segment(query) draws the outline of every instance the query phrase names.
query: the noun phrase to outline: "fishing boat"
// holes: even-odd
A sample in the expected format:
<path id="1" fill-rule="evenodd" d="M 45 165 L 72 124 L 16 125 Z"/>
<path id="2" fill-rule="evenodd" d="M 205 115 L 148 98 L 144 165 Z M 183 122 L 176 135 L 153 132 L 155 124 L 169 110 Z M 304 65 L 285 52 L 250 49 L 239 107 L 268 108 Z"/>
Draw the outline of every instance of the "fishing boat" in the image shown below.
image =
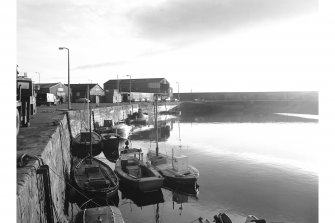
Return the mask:
<path id="1" fill-rule="evenodd" d="M 83 196 L 87 199 L 107 199 L 117 195 L 119 184 L 119 180 L 118 178 L 109 165 L 91 156 L 87 156 L 79 161 L 75 166 L 72 171 L 73 175 L 74 185 L 77 190 L 79 195 Z"/>
<path id="2" fill-rule="evenodd" d="M 88 99 L 84 101 L 87 103 L 83 106 L 87 106 L 87 124 L 89 125 L 89 129 L 86 129 L 82 132 L 83 126 L 81 121 L 81 127 L 80 131 L 72 140 L 71 147 L 71 151 L 74 156 L 83 157 L 87 156 L 89 153 L 91 156 L 95 156 L 101 153 L 103 146 L 102 137 L 91 129 L 91 116 L 92 114 L 90 108 L 89 100 Z M 87 87 L 87 98 L 89 98 L 89 87 Z"/>
<path id="3" fill-rule="evenodd" d="M 197 188 L 197 181 L 199 177 L 199 171 L 194 167 L 188 164 L 188 157 L 184 156 L 180 156 L 171 158 L 164 154 L 159 153 L 158 155 L 150 150 L 147 155 L 147 156 L 151 163 L 165 179 L 165 185 L 178 185 L 181 187 L 186 186 L 184 187 Z"/>
<path id="4" fill-rule="evenodd" d="M 89 155 L 79 161 L 74 167 L 72 171 L 74 184 L 80 195 L 88 199 L 108 199 L 116 195 L 118 190 L 119 184 L 119 179 L 113 171 L 110 166 L 99 160 L 93 157 L 92 153 L 93 149 L 93 141 L 91 136 L 89 142 L 90 151 Z M 91 115 L 90 108 L 88 105 L 89 115 L 89 124 L 90 136 L 94 135 L 92 131 L 91 124 Z"/>
<path id="5" fill-rule="evenodd" d="M 179 185 L 187 187 L 195 188 L 197 185 L 197 181 L 199 177 L 199 171 L 193 166 L 188 164 L 188 157 L 183 155 L 181 156 L 174 156 L 172 151 L 172 158 L 166 155 L 159 152 L 158 143 L 158 137 L 157 118 L 158 114 L 157 110 L 157 101 L 158 95 L 156 95 L 155 100 L 155 104 L 154 108 L 156 137 L 156 152 L 149 151 L 147 154 L 147 158 L 155 168 L 165 179 L 164 183 L 166 184 Z"/>
<path id="6" fill-rule="evenodd" d="M 105 206 L 101 207 L 98 207 L 85 209 L 77 213 L 75 220 L 75 223 L 112 223 L 110 222 L 117 223 L 124 223 L 124 221 L 121 212 L 117 207 L 111 206 Z"/>
<path id="7" fill-rule="evenodd" d="M 72 143 L 72 147 L 71 151 L 74 156 L 83 157 L 88 156 L 86 155 L 91 154 L 92 156 L 96 156 L 100 154 L 103 148 L 103 140 L 100 134 L 97 133 L 92 131 L 82 131 L 73 138 Z"/>
<path id="8" fill-rule="evenodd" d="M 127 117 L 126 120 L 125 120 L 128 125 L 146 125 L 148 121 L 149 117 L 148 114 L 144 113 L 143 114 L 141 107 L 140 109 L 139 107 L 138 112 L 135 112 Z"/>
<path id="9" fill-rule="evenodd" d="M 132 151 L 128 151 L 127 147 L 122 153 L 120 158 L 116 161 L 115 166 L 115 172 L 119 177 L 122 184 L 128 185 L 134 189 L 142 192 L 146 192 L 158 190 L 162 187 L 164 179 L 157 171 L 157 170 L 147 163 L 143 163 L 143 153 L 139 150 L 133 149 Z M 135 155 L 138 154 L 138 157 Z"/>
<path id="10" fill-rule="evenodd" d="M 111 132 L 113 133 L 117 133 L 120 137 L 124 139 L 128 139 L 132 129 L 132 127 L 123 122 L 120 122 L 115 125 L 111 127 Z"/>

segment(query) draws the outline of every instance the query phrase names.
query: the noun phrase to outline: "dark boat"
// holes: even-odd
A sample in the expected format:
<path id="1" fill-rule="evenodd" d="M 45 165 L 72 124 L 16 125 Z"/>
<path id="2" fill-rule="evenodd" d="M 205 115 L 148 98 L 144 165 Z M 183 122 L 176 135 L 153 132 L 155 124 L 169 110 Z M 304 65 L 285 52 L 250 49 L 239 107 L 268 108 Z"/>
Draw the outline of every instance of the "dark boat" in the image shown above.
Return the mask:
<path id="1" fill-rule="evenodd" d="M 77 214 L 75 219 L 75 223 L 124 223 L 121 212 L 117 207 L 111 206 L 105 206 L 101 207 L 89 208 L 81 211 Z"/>
<path id="2" fill-rule="evenodd" d="M 143 153 L 141 158 L 141 150 L 138 154 L 139 157 L 136 157 L 136 153 L 127 152 L 127 148 L 121 156 L 115 163 L 115 173 L 119 176 L 120 180 L 124 184 L 128 185 L 134 189 L 142 192 L 146 192 L 158 190 L 162 187 L 164 179 L 152 166 L 147 163 L 143 163 Z"/>
<path id="3" fill-rule="evenodd" d="M 116 195 L 118 190 L 119 184 L 119 180 L 114 172 L 108 165 L 101 161 L 92 157 L 88 156 L 79 161 L 75 166 L 72 171 L 73 175 L 74 186 L 79 192 L 78 194 L 87 199 L 108 199 Z"/>
<path id="4" fill-rule="evenodd" d="M 88 154 L 92 154 L 92 156 L 96 156 L 96 155 L 100 154 L 103 148 L 103 143 L 102 138 L 98 133 L 91 131 L 93 132 L 87 131 L 83 131 L 78 134 L 73 138 L 72 143 L 72 154 L 79 157 L 84 157 L 88 155 Z M 91 151 L 90 143 L 90 139 L 91 138 L 92 145 L 92 149 Z"/>

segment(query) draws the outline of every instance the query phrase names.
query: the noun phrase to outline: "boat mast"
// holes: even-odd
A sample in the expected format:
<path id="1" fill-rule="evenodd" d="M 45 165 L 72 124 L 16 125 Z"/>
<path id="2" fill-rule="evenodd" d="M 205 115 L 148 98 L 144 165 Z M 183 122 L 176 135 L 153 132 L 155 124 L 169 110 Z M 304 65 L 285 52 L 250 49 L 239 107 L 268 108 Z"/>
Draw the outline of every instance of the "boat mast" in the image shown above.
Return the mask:
<path id="1" fill-rule="evenodd" d="M 157 118 L 158 114 L 158 94 L 155 94 L 155 102 L 154 109 L 155 123 L 156 139 L 156 156 L 158 156 L 158 149 L 159 151 L 158 144 L 158 129 L 157 120 L 158 116 Z"/>
<path id="2" fill-rule="evenodd" d="M 90 96 L 89 91 L 89 85 L 87 85 L 87 100 L 88 98 L 87 102 L 88 106 L 89 118 L 89 123 L 90 139 L 90 151 L 91 163 L 92 161 L 92 136 L 91 121 L 91 113 L 89 101 Z"/>
<path id="3" fill-rule="evenodd" d="M 118 74 L 117 75 L 117 87 L 118 91 L 116 95 L 117 95 L 116 98 L 117 102 L 117 106 L 120 111 L 119 106 L 119 101 L 118 96 L 120 93 L 119 83 Z M 115 130 L 115 134 L 118 139 L 118 129 L 116 126 Z M 119 121 L 119 114 L 118 116 L 118 123 Z"/>

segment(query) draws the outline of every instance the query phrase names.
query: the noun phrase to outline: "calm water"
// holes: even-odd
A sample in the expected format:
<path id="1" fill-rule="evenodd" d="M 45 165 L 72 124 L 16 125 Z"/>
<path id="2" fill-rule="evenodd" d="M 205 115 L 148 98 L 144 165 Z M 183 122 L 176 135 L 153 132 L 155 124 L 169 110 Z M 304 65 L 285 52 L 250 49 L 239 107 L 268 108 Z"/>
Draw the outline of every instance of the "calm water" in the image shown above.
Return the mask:
<path id="1" fill-rule="evenodd" d="M 165 223 L 180 222 L 190 223 L 200 216 L 212 220 L 213 215 L 223 210 L 235 222 L 244 222 L 246 215 L 252 214 L 265 219 L 269 222 L 287 222 L 314 223 L 318 222 L 318 183 L 317 164 L 315 156 L 318 146 L 318 124 L 312 120 L 304 119 L 294 119 L 287 114 L 268 117 L 257 117 L 254 122 L 250 118 L 237 119 L 233 116 L 231 122 L 226 117 L 224 121 L 214 118 L 182 118 L 179 122 L 175 120 L 166 121 L 166 125 L 160 130 L 160 140 L 159 144 L 160 152 L 170 154 L 173 147 L 175 154 L 183 154 L 189 156 L 189 163 L 196 167 L 200 172 L 199 184 L 200 190 L 198 196 L 189 196 L 164 189 L 160 192 L 146 195 L 129 195 L 125 192 L 119 191 L 119 207 L 126 222 L 161 222 Z M 142 148 L 145 154 L 148 149 L 155 150 L 154 131 L 147 126 L 136 133 L 132 138 L 132 146 Z"/>

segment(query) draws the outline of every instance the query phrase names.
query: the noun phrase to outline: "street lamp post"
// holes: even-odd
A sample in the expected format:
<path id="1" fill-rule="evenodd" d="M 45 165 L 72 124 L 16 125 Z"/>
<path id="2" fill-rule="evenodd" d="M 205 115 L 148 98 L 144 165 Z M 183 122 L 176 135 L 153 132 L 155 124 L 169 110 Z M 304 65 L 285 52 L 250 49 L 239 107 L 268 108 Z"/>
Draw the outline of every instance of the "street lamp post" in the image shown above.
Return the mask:
<path id="1" fill-rule="evenodd" d="M 179 82 L 175 82 L 178 84 L 178 100 L 180 101 L 179 88 Z"/>
<path id="2" fill-rule="evenodd" d="M 130 91 L 129 95 L 130 105 L 131 103 L 131 75 L 127 75 L 125 76 L 129 76 L 130 80 L 130 86 L 129 93 Z"/>
<path id="3" fill-rule="evenodd" d="M 40 72 L 34 72 L 37 73 L 39 75 L 39 79 L 38 90 L 40 90 Z"/>
<path id="4" fill-rule="evenodd" d="M 71 102 L 70 87 L 70 62 L 69 49 L 65 47 L 59 47 L 59 51 L 60 50 L 66 49 L 68 54 L 68 110 L 71 110 Z"/>

